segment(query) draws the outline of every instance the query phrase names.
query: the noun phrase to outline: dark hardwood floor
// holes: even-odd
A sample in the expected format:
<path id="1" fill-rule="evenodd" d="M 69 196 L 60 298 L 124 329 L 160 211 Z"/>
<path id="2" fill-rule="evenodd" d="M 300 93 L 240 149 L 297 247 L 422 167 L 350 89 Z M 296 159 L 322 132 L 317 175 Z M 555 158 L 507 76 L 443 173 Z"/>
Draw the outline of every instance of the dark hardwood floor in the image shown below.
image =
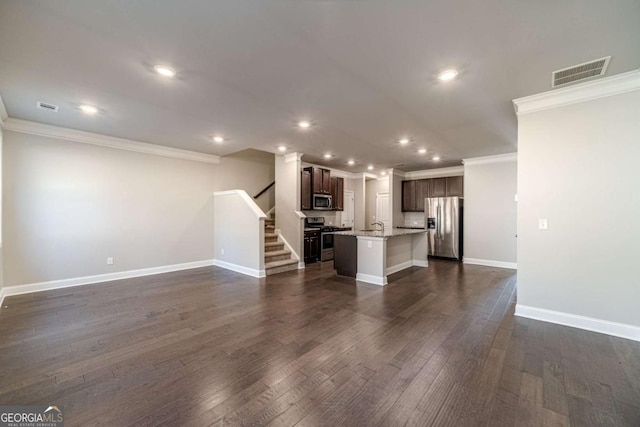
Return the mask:
<path id="1" fill-rule="evenodd" d="M 206 268 L 7 298 L 0 312 L 0 405 L 63 405 L 67 426 L 106 425 L 203 425 L 398 426 L 402 425 L 501 426 L 521 425 L 640 426 L 640 343 L 522 318 L 514 318 L 516 275 L 511 271 L 435 260 L 428 269 L 415 268 L 395 274 L 393 283 L 383 288 L 336 277 L 330 263 L 311 265 L 303 272 L 290 272 L 258 280 L 217 268 Z"/>

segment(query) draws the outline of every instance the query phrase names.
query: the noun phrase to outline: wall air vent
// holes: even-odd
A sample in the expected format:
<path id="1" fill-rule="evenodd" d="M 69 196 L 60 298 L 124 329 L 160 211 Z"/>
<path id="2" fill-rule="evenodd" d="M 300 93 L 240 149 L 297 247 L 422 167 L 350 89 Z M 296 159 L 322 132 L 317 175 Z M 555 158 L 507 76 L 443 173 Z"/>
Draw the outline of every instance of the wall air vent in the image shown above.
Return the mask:
<path id="1" fill-rule="evenodd" d="M 39 101 L 37 103 L 37 108 L 38 108 L 50 111 L 57 112 L 59 111 L 59 106 L 43 102 Z"/>
<path id="2" fill-rule="evenodd" d="M 572 83 L 581 81 L 604 75 L 607 69 L 611 56 L 605 57 L 559 70 L 552 72 L 552 87 L 557 87 Z"/>

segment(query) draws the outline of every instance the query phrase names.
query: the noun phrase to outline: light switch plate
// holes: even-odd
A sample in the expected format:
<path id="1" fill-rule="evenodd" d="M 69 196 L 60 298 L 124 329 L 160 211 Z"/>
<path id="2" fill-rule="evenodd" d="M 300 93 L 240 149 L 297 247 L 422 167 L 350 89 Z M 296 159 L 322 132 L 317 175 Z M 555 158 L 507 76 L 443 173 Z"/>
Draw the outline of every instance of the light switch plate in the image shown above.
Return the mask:
<path id="1" fill-rule="evenodd" d="M 548 220 L 546 219 L 539 219 L 538 222 L 538 226 L 540 230 L 547 230 L 548 228 Z"/>

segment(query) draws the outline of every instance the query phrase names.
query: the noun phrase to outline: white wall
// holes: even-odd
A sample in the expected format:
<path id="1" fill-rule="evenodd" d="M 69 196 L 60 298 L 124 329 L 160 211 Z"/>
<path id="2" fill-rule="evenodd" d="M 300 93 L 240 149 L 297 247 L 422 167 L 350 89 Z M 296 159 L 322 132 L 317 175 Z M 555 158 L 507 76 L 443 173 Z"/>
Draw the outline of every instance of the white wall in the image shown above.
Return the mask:
<path id="1" fill-rule="evenodd" d="M 390 200 L 391 214 L 391 218 L 393 227 L 403 226 L 405 222 L 405 216 L 403 211 L 402 213 L 402 182 L 404 179 L 404 175 L 399 175 L 395 171 L 389 175 Z"/>
<path id="2" fill-rule="evenodd" d="M 216 166 L 216 177 L 214 185 L 214 190 L 219 191 L 237 189 L 242 189 L 251 197 L 256 195 L 269 184 L 275 180 L 275 154 L 253 149 L 246 149 L 220 158 L 220 164 Z M 265 213 L 275 205 L 275 188 L 273 187 L 254 201 Z"/>
<path id="3" fill-rule="evenodd" d="M 297 214 L 300 208 L 300 198 L 301 162 L 299 153 L 292 153 L 285 156 L 276 155 L 275 160 L 275 166 L 276 190 L 275 196 L 276 200 L 276 229 L 279 229 L 282 237 L 288 242 L 295 256 L 300 260 L 304 259 L 303 240 L 304 221 Z"/>
<path id="4" fill-rule="evenodd" d="M 244 190 L 232 190 L 214 193 L 214 225 L 215 233 L 213 242 L 216 264 L 217 265 L 257 277 L 264 277 L 264 219 L 266 215 Z"/>
<path id="5" fill-rule="evenodd" d="M 517 261 L 517 204 L 515 200 L 517 189 L 517 169 L 516 154 L 504 156 L 494 156 L 471 159 L 465 159 L 464 174 L 464 257 L 465 263 L 470 263 L 515 268 Z"/>
<path id="6" fill-rule="evenodd" d="M 518 127 L 518 306 L 564 313 L 563 319 L 574 319 L 574 315 L 635 326 L 636 339 L 640 340 L 640 278 L 637 267 L 640 256 L 640 170 L 638 163 L 640 156 L 640 89 L 630 92 L 520 115 Z M 548 219 L 548 230 L 538 230 L 538 219 Z M 586 323 L 608 327 L 606 323 Z M 640 88 L 640 77 L 634 84 Z M 599 87 L 607 81 L 592 85 Z"/>
<path id="7" fill-rule="evenodd" d="M 14 132 L 4 130 L 3 176 L 4 208 L 2 215 L 4 242 L 4 286 L 12 286 L 213 259 L 213 215 L 212 192 L 216 165 L 115 149 Z M 106 265 L 107 257 L 114 257 L 114 265 Z"/>
<path id="8" fill-rule="evenodd" d="M 357 178 L 345 179 L 345 188 L 354 192 L 354 229 L 358 230 L 365 229 L 365 180 L 364 176 Z"/>
<path id="9" fill-rule="evenodd" d="M 365 221 L 364 228 L 367 229 L 371 228 L 371 224 L 377 221 L 376 216 L 376 201 L 377 193 L 390 193 L 389 176 L 388 176 L 366 180 L 365 201 Z M 390 207 L 393 205 L 390 198 Z"/>
<path id="10" fill-rule="evenodd" d="M 2 225 L 3 221 L 2 217 L 3 207 L 3 190 L 2 186 L 3 178 L 3 170 L 2 166 L 3 160 L 3 131 L 1 123 L 0 125 L 0 306 L 2 303 L 2 289 L 4 285 L 4 281 L 3 254 L 3 240 Z M 0 123 L 3 119 L 3 117 L 0 117 Z M 2 104 L 2 101 L 0 97 L 0 104 Z"/>

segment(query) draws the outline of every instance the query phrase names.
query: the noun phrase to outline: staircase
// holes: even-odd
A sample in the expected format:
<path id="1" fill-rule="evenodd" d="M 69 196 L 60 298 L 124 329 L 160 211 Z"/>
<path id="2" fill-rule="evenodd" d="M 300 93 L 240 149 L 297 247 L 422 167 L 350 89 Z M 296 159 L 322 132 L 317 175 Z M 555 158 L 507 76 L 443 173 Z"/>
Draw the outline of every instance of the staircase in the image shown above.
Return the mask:
<path id="1" fill-rule="evenodd" d="M 275 220 L 272 215 L 271 217 L 265 220 L 265 246 L 264 250 L 265 262 L 265 271 L 267 276 L 297 269 L 298 267 L 298 260 L 291 258 L 291 251 L 284 248 L 284 243 L 280 240 L 279 236 L 275 231 Z"/>

